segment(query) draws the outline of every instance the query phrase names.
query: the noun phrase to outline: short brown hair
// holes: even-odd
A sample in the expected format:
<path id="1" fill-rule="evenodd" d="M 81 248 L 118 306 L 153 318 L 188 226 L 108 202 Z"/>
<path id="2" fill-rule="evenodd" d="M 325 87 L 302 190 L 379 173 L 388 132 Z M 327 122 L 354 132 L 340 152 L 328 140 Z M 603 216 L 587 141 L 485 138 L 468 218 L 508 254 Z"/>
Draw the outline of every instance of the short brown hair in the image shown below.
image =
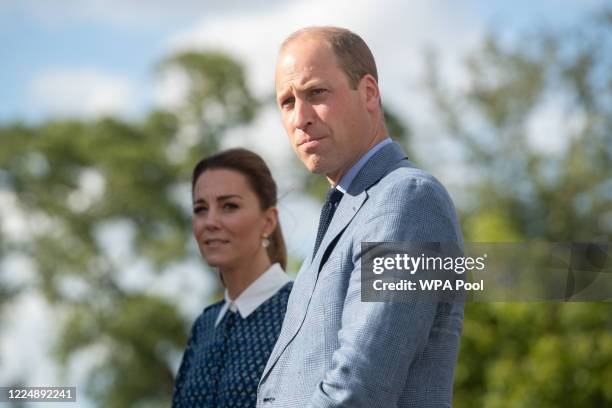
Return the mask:
<path id="1" fill-rule="evenodd" d="M 264 160 L 257 154 L 249 150 L 240 148 L 226 150 L 202 159 L 198 162 L 194 168 L 192 178 L 192 194 L 199 176 L 206 170 L 219 169 L 226 169 L 236 171 L 244 175 L 247 180 L 249 186 L 258 198 L 262 211 L 277 205 L 277 187 L 269 169 Z M 278 262 L 284 270 L 287 265 L 287 254 L 286 247 L 279 222 L 270 237 L 270 244 L 267 248 L 268 255 L 272 263 Z"/>
<path id="2" fill-rule="evenodd" d="M 281 51 L 290 43 L 302 37 L 308 36 L 322 39 L 330 46 L 332 51 L 338 60 L 340 69 L 345 73 L 351 87 L 355 89 L 360 81 L 366 74 L 370 74 L 378 81 L 377 69 L 375 61 L 370 49 L 361 37 L 347 29 L 338 27 L 328 26 L 310 27 L 303 28 L 291 34 L 281 45 Z"/>

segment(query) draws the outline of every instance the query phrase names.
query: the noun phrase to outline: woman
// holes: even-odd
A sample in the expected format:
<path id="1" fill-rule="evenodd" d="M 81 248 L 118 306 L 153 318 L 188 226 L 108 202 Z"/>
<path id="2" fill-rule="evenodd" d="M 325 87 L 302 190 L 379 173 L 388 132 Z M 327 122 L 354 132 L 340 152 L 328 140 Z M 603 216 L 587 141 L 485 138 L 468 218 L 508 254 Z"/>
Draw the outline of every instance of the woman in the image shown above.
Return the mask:
<path id="1" fill-rule="evenodd" d="M 176 380 L 172 407 L 255 407 L 258 382 L 280 331 L 292 285 L 284 271 L 286 264 L 286 250 L 279 223 L 276 205 L 276 185 L 267 166 L 259 156 L 245 149 L 231 149 L 201 160 L 194 168 L 192 182 L 193 206 L 193 232 L 201 253 L 210 266 L 218 269 L 220 279 L 225 288 L 225 299 L 206 308 L 194 323 Z"/>

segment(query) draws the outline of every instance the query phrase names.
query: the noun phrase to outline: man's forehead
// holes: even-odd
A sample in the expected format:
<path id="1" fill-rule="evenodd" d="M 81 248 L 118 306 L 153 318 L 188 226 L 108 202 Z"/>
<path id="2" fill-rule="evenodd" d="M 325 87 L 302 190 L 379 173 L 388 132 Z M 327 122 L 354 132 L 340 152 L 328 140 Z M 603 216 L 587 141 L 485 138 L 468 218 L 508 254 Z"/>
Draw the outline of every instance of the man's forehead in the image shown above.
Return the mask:
<path id="1" fill-rule="evenodd" d="M 339 69 L 336 58 L 329 47 L 323 42 L 318 41 L 315 43 L 300 43 L 296 40 L 282 49 L 276 66 L 276 87 L 281 87 L 288 82 L 306 82 L 312 77 L 320 77 L 323 79 L 338 72 Z"/>
<path id="2" fill-rule="evenodd" d="M 332 67 L 324 69 L 321 69 L 315 66 L 307 66 L 300 69 L 287 68 L 286 70 L 277 73 L 275 86 L 277 94 L 294 89 L 298 90 L 308 88 L 313 85 L 326 82 L 326 80 L 331 80 L 339 75 L 339 71 L 337 67 Z"/>

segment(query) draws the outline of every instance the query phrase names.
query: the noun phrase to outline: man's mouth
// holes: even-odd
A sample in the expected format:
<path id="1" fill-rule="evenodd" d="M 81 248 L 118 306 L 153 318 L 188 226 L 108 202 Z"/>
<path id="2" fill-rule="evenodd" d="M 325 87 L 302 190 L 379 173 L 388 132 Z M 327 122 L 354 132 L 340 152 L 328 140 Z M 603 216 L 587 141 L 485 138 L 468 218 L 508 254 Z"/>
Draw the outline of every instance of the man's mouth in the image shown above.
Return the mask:
<path id="1" fill-rule="evenodd" d="M 303 139 L 298 143 L 298 147 L 299 147 L 305 150 L 310 150 L 316 148 L 321 144 L 324 137 L 320 137 L 322 138 L 307 138 Z"/>

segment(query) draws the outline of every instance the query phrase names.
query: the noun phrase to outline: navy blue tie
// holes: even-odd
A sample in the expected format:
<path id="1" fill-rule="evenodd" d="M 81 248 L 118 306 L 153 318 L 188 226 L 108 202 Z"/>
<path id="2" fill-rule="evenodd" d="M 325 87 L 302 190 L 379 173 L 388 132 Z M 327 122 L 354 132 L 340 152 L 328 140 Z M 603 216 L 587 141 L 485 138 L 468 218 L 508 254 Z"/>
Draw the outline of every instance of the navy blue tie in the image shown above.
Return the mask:
<path id="1" fill-rule="evenodd" d="M 335 188 L 331 188 L 327 193 L 325 202 L 322 208 L 320 218 L 316 240 L 314 249 L 313 254 L 313 259 L 317 251 L 330 224 L 338 204 L 342 198 L 343 193 Z"/>

